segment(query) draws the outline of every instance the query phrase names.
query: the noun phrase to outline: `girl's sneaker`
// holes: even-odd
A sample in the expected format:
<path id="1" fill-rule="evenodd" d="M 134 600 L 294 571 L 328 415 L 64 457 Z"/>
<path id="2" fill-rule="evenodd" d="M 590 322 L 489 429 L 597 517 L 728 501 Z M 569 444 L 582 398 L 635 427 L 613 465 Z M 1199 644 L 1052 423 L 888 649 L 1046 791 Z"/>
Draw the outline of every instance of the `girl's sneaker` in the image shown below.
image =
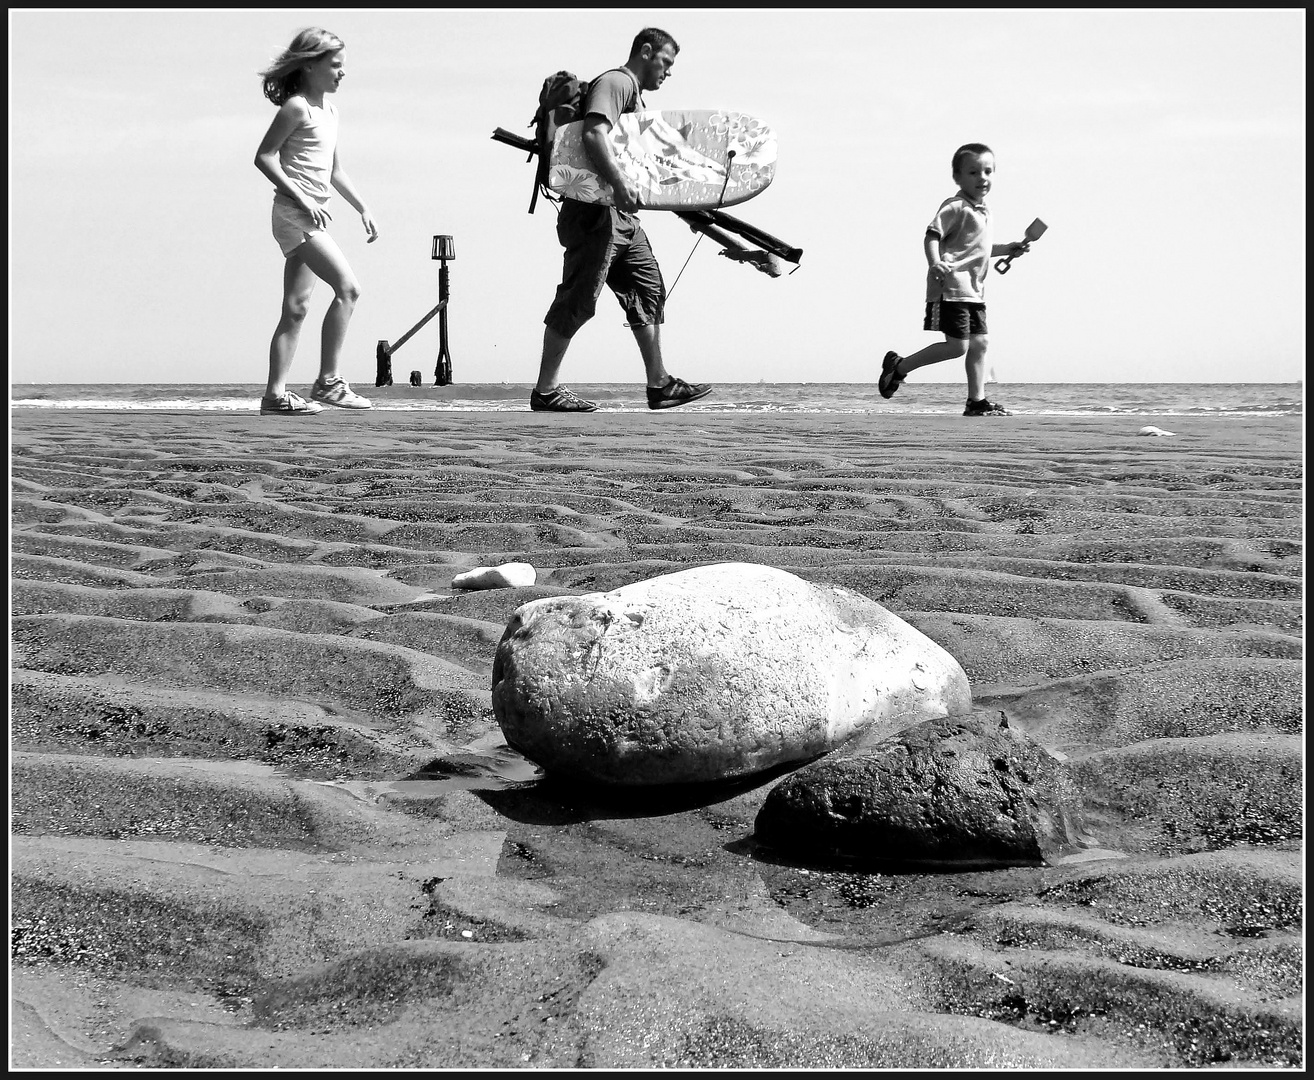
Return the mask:
<path id="1" fill-rule="evenodd" d="M 345 379 L 338 377 L 325 381 L 321 376 L 312 386 L 310 396 L 313 401 L 341 408 L 352 409 L 372 409 L 372 402 L 352 391 Z"/>
<path id="2" fill-rule="evenodd" d="M 322 411 L 322 406 L 313 402 L 309 402 L 294 393 L 288 391 L 279 396 L 263 395 L 259 406 L 261 415 L 313 415 Z"/>
<path id="3" fill-rule="evenodd" d="M 986 399 L 974 400 L 968 398 L 963 416 L 1008 416 L 1013 415 L 1001 405 L 993 403 Z"/>

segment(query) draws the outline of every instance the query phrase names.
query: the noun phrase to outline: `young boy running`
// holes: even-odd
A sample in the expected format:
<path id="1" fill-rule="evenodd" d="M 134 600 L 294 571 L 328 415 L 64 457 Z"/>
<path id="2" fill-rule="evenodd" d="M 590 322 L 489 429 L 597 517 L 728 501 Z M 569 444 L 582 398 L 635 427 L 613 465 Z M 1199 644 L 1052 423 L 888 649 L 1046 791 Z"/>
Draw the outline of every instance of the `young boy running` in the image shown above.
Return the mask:
<path id="1" fill-rule="evenodd" d="M 990 214 L 984 200 L 991 186 L 995 166 L 993 152 L 985 144 L 974 143 L 961 146 L 952 157 L 952 174 L 959 192 L 942 203 L 924 235 L 924 249 L 928 264 L 925 330 L 943 332 L 945 340 L 928 346 L 906 358 L 893 351 L 885 353 L 878 388 L 882 398 L 891 398 L 909 373 L 920 367 L 965 356 L 968 397 L 963 416 L 1010 416 L 1009 411 L 985 398 L 987 336 L 984 284 L 991 259 L 1002 255 L 1017 256 L 1029 249 L 1028 241 L 992 245 Z"/>

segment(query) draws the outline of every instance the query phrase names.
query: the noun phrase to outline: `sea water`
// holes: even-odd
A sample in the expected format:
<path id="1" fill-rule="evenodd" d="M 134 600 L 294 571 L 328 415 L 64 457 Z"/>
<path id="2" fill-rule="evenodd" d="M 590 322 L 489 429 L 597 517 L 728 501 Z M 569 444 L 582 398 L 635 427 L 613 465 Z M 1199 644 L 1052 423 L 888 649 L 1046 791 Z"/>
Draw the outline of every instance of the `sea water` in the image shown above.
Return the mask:
<path id="1" fill-rule="evenodd" d="M 1017 415 L 1237 416 L 1244 417 L 1303 415 L 1303 383 L 1226 383 L 990 383 L 987 395 Z M 892 400 L 881 399 L 874 383 L 758 383 L 718 384 L 710 396 L 679 409 L 680 413 L 782 413 L 961 414 L 965 397 L 962 384 L 905 384 Z M 11 409 L 144 410 L 198 412 L 256 412 L 264 385 L 211 383 L 113 384 L 11 384 Z M 379 388 L 357 381 L 354 388 L 372 400 L 377 411 L 458 412 L 528 412 L 529 383 L 458 383 L 447 386 L 397 384 Z M 647 410 L 643 385 L 636 382 L 599 384 L 569 383 L 572 390 L 598 403 L 600 411 Z"/>

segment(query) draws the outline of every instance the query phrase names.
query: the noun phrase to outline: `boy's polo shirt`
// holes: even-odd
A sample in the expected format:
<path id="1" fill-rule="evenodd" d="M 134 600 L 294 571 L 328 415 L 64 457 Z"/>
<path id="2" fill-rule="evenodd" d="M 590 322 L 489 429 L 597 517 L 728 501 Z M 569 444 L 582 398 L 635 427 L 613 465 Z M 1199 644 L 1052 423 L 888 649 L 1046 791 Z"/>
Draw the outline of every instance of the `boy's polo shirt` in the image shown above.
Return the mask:
<path id="1" fill-rule="evenodd" d="M 951 269 L 942 282 L 936 281 L 932 273 L 927 275 L 927 301 L 984 302 L 984 283 L 989 268 L 992 246 L 992 226 L 988 208 L 984 203 L 974 204 L 960 192 L 942 203 L 926 231 L 940 240 L 941 260 Z"/>

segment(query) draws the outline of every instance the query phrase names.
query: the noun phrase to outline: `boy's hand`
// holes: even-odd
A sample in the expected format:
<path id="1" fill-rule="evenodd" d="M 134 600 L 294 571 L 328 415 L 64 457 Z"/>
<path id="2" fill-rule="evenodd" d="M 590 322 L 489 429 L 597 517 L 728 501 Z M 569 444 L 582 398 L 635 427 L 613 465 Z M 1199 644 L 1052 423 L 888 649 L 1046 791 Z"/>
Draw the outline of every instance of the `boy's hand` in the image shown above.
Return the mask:
<path id="1" fill-rule="evenodd" d="M 950 272 L 950 268 L 944 261 L 940 260 L 932 264 L 929 268 L 931 276 L 938 282 L 943 282 Z"/>
<path id="2" fill-rule="evenodd" d="M 1009 244 L 1006 254 L 1008 258 L 1015 258 L 1029 251 L 1030 247 L 1030 241 L 1013 242 Z"/>
<path id="3" fill-rule="evenodd" d="M 377 226 L 371 214 L 368 210 L 364 210 L 361 215 L 362 223 L 368 236 L 367 243 L 373 243 L 378 237 L 378 231 Z"/>

